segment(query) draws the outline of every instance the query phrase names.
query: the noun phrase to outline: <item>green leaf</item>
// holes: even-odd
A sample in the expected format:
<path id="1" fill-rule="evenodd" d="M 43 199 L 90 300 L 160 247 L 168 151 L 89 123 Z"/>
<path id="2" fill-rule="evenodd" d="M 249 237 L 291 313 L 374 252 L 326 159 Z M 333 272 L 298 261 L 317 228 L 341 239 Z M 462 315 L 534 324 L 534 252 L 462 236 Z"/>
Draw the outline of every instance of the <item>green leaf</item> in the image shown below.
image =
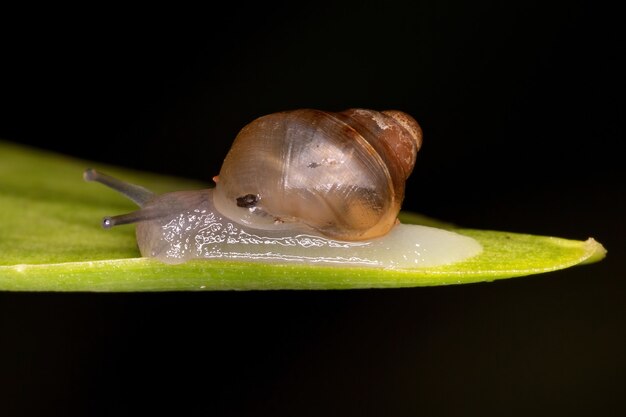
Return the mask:
<path id="1" fill-rule="evenodd" d="M 136 207 L 112 191 L 82 181 L 82 171 L 95 164 L 0 141 L 0 290 L 19 291 L 142 291 L 300 289 L 332 289 L 429 286 L 478 282 L 541 273 L 601 260 L 607 251 L 593 239 L 582 241 L 502 232 L 465 229 L 412 213 L 401 213 L 401 221 L 450 229 L 478 240 L 485 250 L 479 255 L 458 263 L 444 266 L 406 270 L 387 270 L 374 268 L 250 263 L 229 261 L 201 260 L 178 265 L 167 265 L 155 260 L 140 257 L 135 241 L 134 227 L 129 226 L 107 231 L 101 230 L 100 221 L 103 216 L 131 211 Z M 97 168 L 160 193 L 175 190 L 201 188 L 201 183 L 99 165 Z"/>

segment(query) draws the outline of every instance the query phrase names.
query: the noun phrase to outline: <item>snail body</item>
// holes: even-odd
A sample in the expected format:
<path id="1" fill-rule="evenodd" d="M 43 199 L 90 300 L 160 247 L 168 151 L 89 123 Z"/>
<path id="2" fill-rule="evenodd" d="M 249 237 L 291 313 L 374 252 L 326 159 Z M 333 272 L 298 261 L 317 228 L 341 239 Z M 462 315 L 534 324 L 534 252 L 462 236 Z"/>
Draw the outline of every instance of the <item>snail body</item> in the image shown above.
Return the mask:
<path id="1" fill-rule="evenodd" d="M 422 226 L 398 225 L 397 216 L 404 197 L 404 185 L 413 168 L 422 139 L 421 130 L 413 118 L 402 112 L 352 109 L 336 113 L 305 109 L 272 114 L 255 120 L 241 130 L 225 159 L 213 189 L 169 193 L 157 196 L 142 187 L 126 183 L 93 170 L 87 170 L 84 175 L 85 180 L 100 182 L 126 195 L 141 207 L 137 212 L 105 218 L 102 225 L 107 228 L 120 224 L 137 223 L 137 243 L 143 256 L 156 258 L 168 263 L 179 263 L 194 259 L 228 259 L 356 265 L 401 268 L 451 263 L 480 252 L 480 245 L 472 239 L 447 231 Z"/>

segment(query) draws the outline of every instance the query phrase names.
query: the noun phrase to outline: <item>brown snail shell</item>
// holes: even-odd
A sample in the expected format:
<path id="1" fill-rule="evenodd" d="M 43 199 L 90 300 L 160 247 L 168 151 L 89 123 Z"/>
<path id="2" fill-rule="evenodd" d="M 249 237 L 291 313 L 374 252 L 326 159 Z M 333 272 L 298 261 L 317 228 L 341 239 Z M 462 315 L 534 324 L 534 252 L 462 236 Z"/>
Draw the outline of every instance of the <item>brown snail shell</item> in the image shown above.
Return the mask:
<path id="1" fill-rule="evenodd" d="M 215 203 L 217 208 L 228 216 L 245 224 L 266 225 L 301 223 L 331 238 L 342 240 L 365 240 L 386 234 L 394 225 L 404 197 L 405 182 L 414 167 L 416 155 L 422 143 L 422 132 L 417 122 L 408 114 L 398 111 L 378 111 L 362 109 L 351 109 L 340 112 L 331 112 L 309 109 L 302 109 L 271 114 L 258 118 L 243 128 L 236 138 L 223 163 L 215 191 Z"/>

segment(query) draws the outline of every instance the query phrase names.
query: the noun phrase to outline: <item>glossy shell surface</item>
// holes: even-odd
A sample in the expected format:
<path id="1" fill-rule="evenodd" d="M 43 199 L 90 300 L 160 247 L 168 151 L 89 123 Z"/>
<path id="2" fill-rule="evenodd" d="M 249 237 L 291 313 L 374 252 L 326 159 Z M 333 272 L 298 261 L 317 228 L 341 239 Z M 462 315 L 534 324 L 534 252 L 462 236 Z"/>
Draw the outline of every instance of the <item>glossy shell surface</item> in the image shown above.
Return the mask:
<path id="1" fill-rule="evenodd" d="M 216 207 L 230 217 L 262 229 L 279 224 L 301 223 L 332 238 L 348 240 L 362 240 L 384 235 L 393 227 L 403 199 L 405 180 L 412 171 L 416 154 L 421 144 L 421 131 L 418 124 L 407 114 L 395 111 L 383 112 L 360 109 L 353 109 L 336 113 L 305 109 L 272 114 L 257 119 L 241 130 L 223 164 L 216 189 Z"/>

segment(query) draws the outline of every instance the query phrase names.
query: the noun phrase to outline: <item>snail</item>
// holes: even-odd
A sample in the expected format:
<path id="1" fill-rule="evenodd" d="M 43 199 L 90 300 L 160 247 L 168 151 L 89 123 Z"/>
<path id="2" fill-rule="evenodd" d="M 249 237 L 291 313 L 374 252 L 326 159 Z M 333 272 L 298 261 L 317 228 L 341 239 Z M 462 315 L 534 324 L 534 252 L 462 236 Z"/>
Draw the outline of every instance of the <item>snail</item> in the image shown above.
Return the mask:
<path id="1" fill-rule="evenodd" d="M 423 226 L 401 225 L 397 219 L 404 197 L 405 183 L 412 171 L 422 142 L 422 129 L 410 115 L 396 110 L 382 111 L 351 109 L 339 112 L 302 109 L 266 115 L 251 122 L 240 131 L 224 161 L 213 189 L 174 192 L 157 196 L 143 187 L 127 183 L 92 169 L 85 170 L 84 180 L 99 182 L 123 194 L 142 208 L 134 212 L 103 219 L 104 228 L 137 222 L 136 237 L 142 256 L 156 258 L 167 263 L 179 263 L 195 259 L 218 259 L 336 264 L 405 268 L 451 263 L 476 254 L 482 249 L 475 240 L 452 232 Z"/>

